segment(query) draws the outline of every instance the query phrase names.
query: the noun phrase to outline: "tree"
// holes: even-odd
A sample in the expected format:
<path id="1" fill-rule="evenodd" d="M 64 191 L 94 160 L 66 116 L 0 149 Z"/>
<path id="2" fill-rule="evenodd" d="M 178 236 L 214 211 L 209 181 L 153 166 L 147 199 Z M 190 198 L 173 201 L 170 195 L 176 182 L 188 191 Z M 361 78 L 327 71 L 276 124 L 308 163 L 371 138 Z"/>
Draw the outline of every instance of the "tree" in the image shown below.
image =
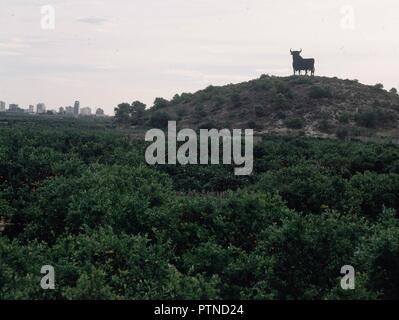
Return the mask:
<path id="1" fill-rule="evenodd" d="M 302 163 L 288 168 L 283 168 L 277 171 L 271 171 L 261 176 L 258 183 L 253 189 L 269 192 L 278 192 L 288 204 L 290 208 L 306 213 L 310 212 L 314 214 L 323 212 L 323 208 L 328 207 L 336 209 L 341 209 L 345 207 L 344 199 L 347 192 L 347 184 L 345 180 L 340 177 L 329 174 L 328 171 L 315 165 Z"/>
<path id="2" fill-rule="evenodd" d="M 371 110 L 367 110 L 365 111 L 356 113 L 355 116 L 355 122 L 359 125 L 368 128 L 373 128 L 377 126 L 379 120 L 377 111 Z"/>
<path id="3" fill-rule="evenodd" d="M 153 106 L 154 110 L 156 110 L 164 108 L 168 106 L 169 102 L 169 101 L 163 98 L 158 97 L 154 100 L 154 104 Z"/>
<path id="4" fill-rule="evenodd" d="M 129 121 L 130 117 L 130 113 L 131 107 L 128 103 L 121 103 L 114 109 L 115 113 L 115 119 L 119 122 L 125 123 Z"/>
<path id="5" fill-rule="evenodd" d="M 145 111 L 146 105 L 143 103 L 139 101 L 135 101 L 130 105 L 127 103 L 123 103 L 119 104 L 117 108 L 113 109 L 115 110 L 115 117 L 118 122 L 136 124 L 143 118 Z"/>
<path id="6" fill-rule="evenodd" d="M 305 124 L 303 119 L 294 117 L 296 118 L 290 118 L 285 121 L 285 124 L 288 128 L 293 129 L 301 129 L 303 128 Z"/>
<path id="7" fill-rule="evenodd" d="M 168 121 L 172 120 L 171 119 L 170 115 L 168 113 L 160 111 L 156 111 L 158 112 L 153 113 L 149 121 L 149 124 L 151 127 L 163 129 L 167 127 L 168 125 Z"/>
<path id="8" fill-rule="evenodd" d="M 336 286 L 336 280 L 342 265 L 355 263 L 353 256 L 357 247 L 367 233 L 367 224 L 361 219 L 349 216 L 341 216 L 333 212 L 327 212 L 319 216 L 315 215 L 302 216 L 297 213 L 279 223 L 273 224 L 263 230 L 255 250 L 251 254 L 251 259 L 254 263 L 255 280 L 251 289 L 249 298 L 263 299 L 271 295 L 276 299 L 321 299 L 331 288 Z"/>
<path id="9" fill-rule="evenodd" d="M 139 124 L 140 120 L 142 120 L 143 117 L 145 112 L 146 105 L 143 103 L 139 101 L 134 101 L 131 106 L 130 110 L 130 114 L 132 121 L 133 124 Z"/>

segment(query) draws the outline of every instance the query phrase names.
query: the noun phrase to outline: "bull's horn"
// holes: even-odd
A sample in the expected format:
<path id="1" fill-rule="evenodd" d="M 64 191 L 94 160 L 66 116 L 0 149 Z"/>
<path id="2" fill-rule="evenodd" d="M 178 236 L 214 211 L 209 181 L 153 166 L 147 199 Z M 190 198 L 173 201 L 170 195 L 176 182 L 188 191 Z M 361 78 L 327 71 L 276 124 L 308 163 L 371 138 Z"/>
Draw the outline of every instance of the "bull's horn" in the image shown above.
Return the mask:
<path id="1" fill-rule="evenodd" d="M 292 53 L 292 47 L 290 50 L 290 53 Z"/>
<path id="2" fill-rule="evenodd" d="M 302 47 L 300 50 L 300 54 L 302 51 Z"/>

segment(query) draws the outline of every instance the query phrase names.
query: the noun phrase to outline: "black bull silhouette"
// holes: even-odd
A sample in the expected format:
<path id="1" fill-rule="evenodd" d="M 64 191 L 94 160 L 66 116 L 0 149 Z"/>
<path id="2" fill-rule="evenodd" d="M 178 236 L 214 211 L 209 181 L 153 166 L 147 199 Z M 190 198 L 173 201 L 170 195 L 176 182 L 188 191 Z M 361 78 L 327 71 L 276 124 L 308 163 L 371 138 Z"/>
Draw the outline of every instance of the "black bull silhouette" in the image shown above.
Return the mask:
<path id="1" fill-rule="evenodd" d="M 308 72 L 309 71 L 310 71 L 312 76 L 314 75 L 315 69 L 315 59 L 311 58 L 312 59 L 305 59 L 301 57 L 302 48 L 300 51 L 292 51 L 292 49 L 290 50 L 292 57 L 293 55 L 293 64 L 294 76 L 298 70 L 298 72 L 300 76 L 302 70 L 304 70 L 307 76 Z"/>

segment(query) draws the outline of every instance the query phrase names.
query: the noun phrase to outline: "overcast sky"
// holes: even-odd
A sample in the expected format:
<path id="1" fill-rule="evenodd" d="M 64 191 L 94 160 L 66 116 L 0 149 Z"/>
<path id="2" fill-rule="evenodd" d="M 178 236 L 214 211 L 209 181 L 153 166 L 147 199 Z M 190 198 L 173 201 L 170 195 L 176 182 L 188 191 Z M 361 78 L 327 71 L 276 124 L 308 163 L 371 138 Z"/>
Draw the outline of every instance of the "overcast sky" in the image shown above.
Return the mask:
<path id="1" fill-rule="evenodd" d="M 316 75 L 355 79 L 368 84 L 383 83 L 386 88 L 399 87 L 399 2 L 395 0 L 322 0 L 93 0 L 0 0 L 0 100 L 25 106 L 44 101 L 49 109 L 72 105 L 75 100 L 81 100 L 81 106 L 103 107 L 108 115 L 119 102 L 140 100 L 151 106 L 155 97 L 171 98 L 175 93 L 192 92 L 210 85 L 220 85 L 250 80 L 264 73 L 283 76 L 292 74 L 290 48 L 303 48 L 303 57 L 316 57 Z M 42 5 L 52 5 L 55 10 L 55 30 L 42 29 Z"/>

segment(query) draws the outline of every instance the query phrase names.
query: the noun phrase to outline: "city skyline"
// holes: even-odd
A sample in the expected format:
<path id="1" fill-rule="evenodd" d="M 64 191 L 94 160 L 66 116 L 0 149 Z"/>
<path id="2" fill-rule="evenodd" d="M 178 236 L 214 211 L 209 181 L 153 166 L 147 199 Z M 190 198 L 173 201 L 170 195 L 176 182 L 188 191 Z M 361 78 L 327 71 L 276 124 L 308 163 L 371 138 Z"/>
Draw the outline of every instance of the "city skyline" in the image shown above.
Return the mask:
<path id="1" fill-rule="evenodd" d="M 89 106 L 80 108 L 80 107 L 76 110 L 76 108 L 72 106 L 47 107 L 45 103 L 40 102 L 35 105 L 29 104 L 28 106 L 24 106 L 17 103 L 8 103 L 4 101 L 0 100 L 0 112 L 13 112 L 22 111 L 26 113 L 35 114 L 43 114 L 47 112 L 47 111 L 68 115 L 68 114 L 76 116 L 79 115 L 109 115 L 105 113 L 103 108 L 99 107 L 91 107 Z M 79 107 L 80 105 L 80 101 L 75 101 L 75 107 L 78 102 Z"/>
<path id="2" fill-rule="evenodd" d="M 170 99 L 177 93 L 198 91 L 210 85 L 222 85 L 244 81 L 259 77 L 262 73 L 279 76 L 292 75 L 290 48 L 303 49 L 303 56 L 316 58 L 316 75 L 354 79 L 366 84 L 382 83 L 388 89 L 399 86 L 395 70 L 399 69 L 399 40 L 397 36 L 399 21 L 396 17 L 399 5 L 395 0 L 383 0 L 377 3 L 371 0 L 324 1 L 304 0 L 299 2 L 254 0 L 221 1 L 200 0 L 192 2 L 180 0 L 154 1 L 59 0 L 3 0 L 0 4 L 0 18 L 7 27 L 0 31 L 0 98 L 6 101 L 17 101 L 23 106 L 42 99 L 50 106 L 70 106 L 70 96 L 76 96 L 87 105 L 100 105 L 110 116 L 119 103 L 140 100 L 150 107 L 157 96 Z M 55 10 L 55 29 L 43 30 L 41 23 L 43 16 L 41 7 L 50 4 Z"/>

